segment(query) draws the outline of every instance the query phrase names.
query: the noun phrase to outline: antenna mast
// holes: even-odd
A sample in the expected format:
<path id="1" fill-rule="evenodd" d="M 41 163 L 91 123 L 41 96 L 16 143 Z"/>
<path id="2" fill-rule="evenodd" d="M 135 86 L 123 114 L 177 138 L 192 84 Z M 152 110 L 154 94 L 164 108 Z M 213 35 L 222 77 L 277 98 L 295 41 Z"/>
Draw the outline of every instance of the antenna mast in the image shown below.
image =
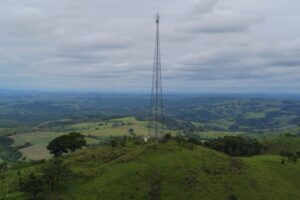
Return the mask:
<path id="1" fill-rule="evenodd" d="M 150 107 L 149 128 L 149 137 L 154 137 L 157 141 L 161 135 L 162 135 L 164 131 L 163 118 L 163 108 L 162 91 L 161 70 L 161 62 L 160 47 L 160 43 L 159 28 L 160 16 L 158 12 L 155 17 L 156 27 L 155 48 L 154 55 L 153 70 L 152 81 L 151 100 Z"/>

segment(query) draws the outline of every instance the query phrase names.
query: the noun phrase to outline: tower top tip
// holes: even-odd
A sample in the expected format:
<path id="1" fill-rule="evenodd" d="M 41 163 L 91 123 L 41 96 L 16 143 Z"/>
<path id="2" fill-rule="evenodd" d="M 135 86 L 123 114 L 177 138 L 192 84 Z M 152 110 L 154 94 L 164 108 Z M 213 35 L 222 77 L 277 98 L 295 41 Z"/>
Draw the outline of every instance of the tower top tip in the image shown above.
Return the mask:
<path id="1" fill-rule="evenodd" d="M 157 12 L 155 16 L 156 23 L 159 23 L 160 19 L 160 16 L 158 12 Z"/>

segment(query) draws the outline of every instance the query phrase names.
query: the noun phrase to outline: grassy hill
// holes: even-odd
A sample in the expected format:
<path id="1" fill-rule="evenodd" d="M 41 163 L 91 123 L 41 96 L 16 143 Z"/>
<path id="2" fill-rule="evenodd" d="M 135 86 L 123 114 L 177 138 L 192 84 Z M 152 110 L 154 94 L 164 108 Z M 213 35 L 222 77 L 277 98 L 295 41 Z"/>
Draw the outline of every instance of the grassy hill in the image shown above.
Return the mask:
<path id="1" fill-rule="evenodd" d="M 299 152 L 300 152 L 300 137 L 298 136 L 288 135 L 290 136 L 284 136 L 283 134 L 283 136 L 271 138 L 264 141 L 264 143 L 267 147 L 265 153 L 270 154 L 280 154 L 280 152 L 285 151 L 294 152 L 292 153 Z"/>
<path id="2" fill-rule="evenodd" d="M 117 199 L 168 199 L 172 200 L 193 199 L 217 199 L 228 199 L 231 194 L 240 199 L 247 200 L 260 199 L 265 200 L 300 199 L 300 163 L 291 163 L 281 164 L 281 157 L 273 155 L 263 155 L 245 158 L 236 158 L 196 145 L 184 142 L 178 143 L 173 140 L 163 144 L 152 143 L 141 145 L 130 144 L 124 147 L 95 146 L 78 151 L 71 155 L 64 157 L 64 163 L 68 163 L 75 174 L 68 183 L 57 191 L 44 194 L 44 199 L 74 199 L 79 200 L 92 199 Z M 16 167 L 4 174 L 4 178 L 0 179 L 0 200 L 5 194 L 7 180 L 9 184 L 10 198 L 15 199 L 24 199 L 24 195 L 17 191 L 17 172 L 23 175 L 36 170 L 44 163 L 20 167 Z"/>

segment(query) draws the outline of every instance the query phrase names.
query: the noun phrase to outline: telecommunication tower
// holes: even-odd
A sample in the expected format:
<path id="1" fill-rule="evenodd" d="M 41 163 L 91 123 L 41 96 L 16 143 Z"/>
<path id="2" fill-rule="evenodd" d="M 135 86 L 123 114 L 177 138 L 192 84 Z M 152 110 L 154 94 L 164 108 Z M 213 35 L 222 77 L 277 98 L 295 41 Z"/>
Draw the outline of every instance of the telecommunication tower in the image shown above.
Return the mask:
<path id="1" fill-rule="evenodd" d="M 152 81 L 151 100 L 150 107 L 149 128 L 149 137 L 153 137 L 157 140 L 162 136 L 164 131 L 163 118 L 163 105 L 162 90 L 161 69 L 161 65 L 160 44 L 159 27 L 160 17 L 158 12 L 155 17 L 156 27 L 155 46 L 154 57 L 153 68 Z"/>

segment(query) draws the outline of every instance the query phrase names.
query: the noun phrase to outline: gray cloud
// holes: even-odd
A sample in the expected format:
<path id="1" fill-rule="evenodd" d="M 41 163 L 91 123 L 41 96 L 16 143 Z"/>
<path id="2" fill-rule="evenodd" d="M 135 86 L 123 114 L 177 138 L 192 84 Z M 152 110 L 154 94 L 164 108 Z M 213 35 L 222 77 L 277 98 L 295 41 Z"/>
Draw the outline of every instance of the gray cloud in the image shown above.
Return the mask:
<path id="1" fill-rule="evenodd" d="M 208 13 L 212 11 L 213 11 L 214 8 L 217 4 L 219 0 L 202 0 L 198 2 L 193 6 L 193 10 L 195 14 L 199 14 Z"/>
<path id="2" fill-rule="evenodd" d="M 189 32 L 196 33 L 201 33 L 212 34 L 210 33 L 219 34 L 237 32 L 241 32 L 249 30 L 250 27 L 260 22 L 260 19 L 254 17 L 236 16 L 230 16 L 222 15 L 218 16 L 214 15 L 209 16 L 211 17 L 204 17 L 188 22 L 184 27 L 183 25 L 182 30 Z"/>
<path id="3" fill-rule="evenodd" d="M 175 0 L 154 1 L 134 0 L 125 3 L 124 0 L 115 0 L 105 1 L 89 0 L 85 1 L 75 0 L 71 1 L 65 0 L 42 1 L 30 0 L 25 1 L 11 0 L 3 0 L 0 10 L 0 87 L 13 88 L 68 89 L 79 89 L 148 90 L 151 85 L 152 59 L 154 47 L 154 25 L 153 14 L 158 10 L 162 13 L 161 30 L 161 38 L 164 84 L 166 90 L 219 91 L 254 91 L 258 88 L 263 91 L 295 91 L 295 86 L 300 87 L 300 40 L 299 36 L 300 30 L 295 27 L 300 18 L 300 14 L 294 9 L 299 3 L 294 0 L 288 0 L 284 3 L 267 0 L 240 1 L 228 0 L 221 1 L 215 0 L 189 0 L 185 1 Z M 276 20 L 280 20 L 280 24 L 275 24 Z M 289 29 L 293 30 L 291 35 Z"/>

